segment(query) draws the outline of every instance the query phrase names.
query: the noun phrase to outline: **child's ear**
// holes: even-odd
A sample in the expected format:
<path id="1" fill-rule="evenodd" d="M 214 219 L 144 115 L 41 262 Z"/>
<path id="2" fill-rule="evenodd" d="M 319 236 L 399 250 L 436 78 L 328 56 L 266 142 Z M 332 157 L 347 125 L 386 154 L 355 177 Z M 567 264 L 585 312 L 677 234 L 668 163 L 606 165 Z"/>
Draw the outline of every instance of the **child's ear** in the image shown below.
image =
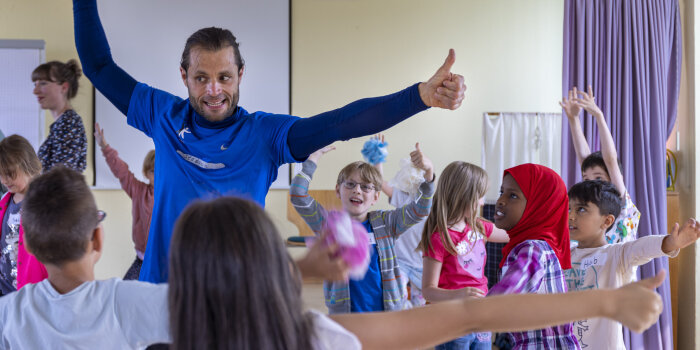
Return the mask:
<path id="1" fill-rule="evenodd" d="M 339 198 L 341 198 L 340 193 L 340 184 L 336 184 L 335 189 L 335 191 L 337 198 L 341 199 Z"/>
<path id="2" fill-rule="evenodd" d="M 101 252 L 103 247 L 104 235 L 102 225 L 98 225 L 98 227 L 94 229 L 91 241 L 92 243 L 92 250 L 97 252 Z"/>
<path id="3" fill-rule="evenodd" d="M 603 222 L 605 231 L 607 232 L 608 228 L 609 228 L 613 225 L 614 225 L 616 219 L 614 215 L 609 214 L 604 217 L 604 221 Z"/>

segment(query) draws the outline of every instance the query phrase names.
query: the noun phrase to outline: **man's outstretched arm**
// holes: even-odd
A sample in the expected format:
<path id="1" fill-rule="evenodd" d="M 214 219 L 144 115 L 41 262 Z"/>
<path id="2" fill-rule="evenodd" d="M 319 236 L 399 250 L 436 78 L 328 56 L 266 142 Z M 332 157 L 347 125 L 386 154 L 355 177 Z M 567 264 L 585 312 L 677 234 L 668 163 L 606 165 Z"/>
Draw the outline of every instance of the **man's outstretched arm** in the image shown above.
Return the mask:
<path id="1" fill-rule="evenodd" d="M 96 0 L 73 0 L 75 43 L 82 66 L 83 71 L 96 88 L 118 109 L 126 116 L 128 108 L 132 93 L 137 83 L 135 79 L 115 64 L 112 58 L 110 48 L 98 15 Z"/>
<path id="2" fill-rule="evenodd" d="M 433 76 L 426 82 L 414 85 L 408 88 L 393 94 L 385 96 L 358 100 L 344 107 L 308 118 L 298 120 L 291 127 L 288 134 L 287 143 L 294 158 L 298 160 L 303 160 L 314 151 L 339 140 L 344 140 L 373 134 L 385 130 L 419 112 L 431 107 L 436 107 L 454 110 L 460 106 L 463 100 L 466 87 L 462 76 L 449 72 L 455 60 L 454 50 L 450 50 L 448 56 L 443 64 Z"/>

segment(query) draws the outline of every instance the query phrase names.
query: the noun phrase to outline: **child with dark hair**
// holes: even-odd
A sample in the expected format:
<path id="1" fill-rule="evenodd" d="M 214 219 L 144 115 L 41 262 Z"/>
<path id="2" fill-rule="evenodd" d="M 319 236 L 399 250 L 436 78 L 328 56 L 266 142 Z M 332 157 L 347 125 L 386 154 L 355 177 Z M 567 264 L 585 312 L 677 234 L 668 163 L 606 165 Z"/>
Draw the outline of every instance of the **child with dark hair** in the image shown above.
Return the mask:
<path id="1" fill-rule="evenodd" d="M 38 283 L 28 285 L 16 292 L 0 298 L 0 349 L 39 349 L 62 348 L 105 349 L 138 349 L 154 343 L 169 342 L 170 334 L 167 325 L 167 286 L 115 279 L 94 281 L 94 266 L 101 256 L 104 241 L 101 223 L 105 213 L 97 210 L 94 198 L 82 175 L 64 166 L 58 166 L 50 171 L 35 178 L 29 186 L 23 205 L 23 221 L 25 232 L 25 248 L 45 265 L 48 272 L 48 278 Z"/>
<path id="2" fill-rule="evenodd" d="M 95 130 L 94 134 L 96 142 L 99 146 L 111 171 L 119 180 L 122 188 L 132 200 L 132 237 L 136 252 L 136 258 L 124 276 L 124 280 L 134 280 L 138 279 L 144 256 L 148 239 L 148 232 L 151 220 L 154 200 L 154 174 L 155 150 L 149 151 L 144 159 L 142 171 L 144 176 L 148 180 L 148 184 L 137 179 L 129 169 L 128 165 L 120 158 L 117 151 L 111 147 L 106 141 L 103 129 L 95 122 Z"/>
<path id="3" fill-rule="evenodd" d="M 560 103 L 565 112 L 568 119 L 573 143 L 578 161 L 581 166 L 583 180 L 602 180 L 612 183 L 620 193 L 623 201 L 620 214 L 611 229 L 605 235 L 608 244 L 633 241 L 637 238 L 637 232 L 641 214 L 634 204 L 626 187 L 622 173 L 622 168 L 612 136 L 601 110 L 596 104 L 592 89 L 589 85 L 588 92 L 578 91 L 576 87 L 569 91 L 568 98 L 564 98 Z M 598 128 L 601 146 L 601 151 L 591 153 L 590 149 L 582 130 L 579 115 L 582 109 L 589 113 L 595 120 Z"/>
<path id="4" fill-rule="evenodd" d="M 422 194 L 421 198 L 394 210 L 382 211 L 369 211 L 378 199 L 381 191 L 383 180 L 380 172 L 370 164 L 360 161 L 348 164 L 339 173 L 335 189 L 344 209 L 352 219 L 363 224 L 368 231 L 370 246 L 370 267 L 362 280 L 324 282 L 324 290 L 326 304 L 331 314 L 354 312 L 364 312 L 398 310 L 402 309 L 407 299 L 406 293 L 400 284 L 402 276 L 396 257 L 395 247 L 396 239 L 410 227 L 424 219 L 429 214 L 434 188 L 434 176 L 432 162 L 424 156 L 417 143 L 416 148 L 411 154 L 411 160 L 415 167 L 425 171 L 419 190 Z M 290 199 L 296 210 L 315 233 L 319 235 L 326 222 L 327 212 L 308 192 L 311 179 L 316 169 L 318 161 L 323 154 L 332 150 L 334 146 L 328 146 L 311 154 L 303 164 L 301 172 L 295 176 L 290 187 Z"/>
<path id="5" fill-rule="evenodd" d="M 502 274 L 500 281 L 491 288 L 488 295 L 537 293 L 542 294 L 562 293 L 567 291 L 563 270 L 570 269 L 570 252 L 568 226 L 568 199 L 565 184 L 559 175 L 551 169 L 544 166 L 533 164 L 524 164 L 505 170 L 494 217 L 495 226 L 506 231 L 510 239 L 503 249 L 503 258 L 501 262 Z M 548 328 L 508 333 L 515 349 L 580 349 L 571 322 Z"/>
<path id="6" fill-rule="evenodd" d="M 574 185 L 569 191 L 569 228 L 571 239 L 578 240 L 578 246 L 571 251 L 572 268 L 565 272 L 569 290 L 581 290 L 615 288 L 631 282 L 635 274 L 635 267 L 645 264 L 653 259 L 666 256 L 675 257 L 681 249 L 695 242 L 700 236 L 700 226 L 691 218 L 680 230 L 677 223 L 671 233 L 665 236 L 653 235 L 642 237 L 634 241 L 617 244 L 608 244 L 604 233 L 611 230 L 622 206 L 622 201 L 616 188 L 610 183 L 598 180 L 588 180 Z M 577 321 L 574 325 L 575 333 L 582 348 L 599 349 L 625 349 L 620 323 L 606 319 L 594 318 Z"/>
<path id="7" fill-rule="evenodd" d="M 0 219 L 2 223 L 0 230 L 0 296 L 10 293 L 29 283 L 36 283 L 47 277 L 47 272 L 44 266 L 33 256 L 27 252 L 24 246 L 24 228 L 22 222 L 28 222 L 22 219 L 22 207 L 29 182 L 41 172 L 41 164 L 29 141 L 18 135 L 11 135 L 0 141 L 0 183 L 7 187 L 8 191 L 0 200 Z"/>

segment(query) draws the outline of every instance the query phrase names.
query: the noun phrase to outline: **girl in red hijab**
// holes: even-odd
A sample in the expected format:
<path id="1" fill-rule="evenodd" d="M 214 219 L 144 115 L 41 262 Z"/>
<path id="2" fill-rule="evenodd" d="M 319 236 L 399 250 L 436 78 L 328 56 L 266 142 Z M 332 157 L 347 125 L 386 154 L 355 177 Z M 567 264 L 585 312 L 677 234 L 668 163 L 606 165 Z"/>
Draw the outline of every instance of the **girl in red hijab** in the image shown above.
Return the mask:
<path id="1" fill-rule="evenodd" d="M 549 168 L 534 164 L 524 164 L 505 170 L 501 190 L 501 194 L 496 204 L 496 212 L 494 218 L 496 227 L 506 230 L 510 238 L 509 243 L 503 248 L 502 273 L 501 279 L 490 291 L 488 295 L 536 293 L 540 294 L 561 293 L 567 291 L 566 282 L 562 269 L 571 268 L 568 223 L 568 199 L 566 186 L 560 176 Z M 581 349 L 573 333 L 572 323 L 558 326 L 524 332 L 510 333 L 511 339 L 515 345 L 514 349 Z"/>

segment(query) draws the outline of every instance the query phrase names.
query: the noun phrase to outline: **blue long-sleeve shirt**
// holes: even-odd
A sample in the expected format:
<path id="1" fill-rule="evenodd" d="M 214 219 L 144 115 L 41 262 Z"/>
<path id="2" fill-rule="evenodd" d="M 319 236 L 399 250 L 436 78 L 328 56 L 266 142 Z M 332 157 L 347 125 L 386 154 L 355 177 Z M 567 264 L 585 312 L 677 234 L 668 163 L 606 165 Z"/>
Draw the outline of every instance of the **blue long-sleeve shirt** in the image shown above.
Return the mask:
<path id="1" fill-rule="evenodd" d="M 127 122 L 153 139 L 157 153 L 155 171 L 154 206 L 146 253 L 141 273 L 141 280 L 163 282 L 167 280 L 167 257 L 172 228 L 180 212 L 194 199 L 233 194 L 249 198 L 263 205 L 270 185 L 275 179 L 279 165 L 304 159 L 312 152 L 333 142 L 371 134 L 381 131 L 427 108 L 420 98 L 417 84 L 391 95 L 359 100 L 338 109 L 307 118 L 271 114 L 262 112 L 249 113 L 239 106 L 233 115 L 220 122 L 210 122 L 196 112 L 188 101 L 138 82 L 113 61 L 108 43 L 99 18 L 95 0 L 74 0 L 75 41 L 84 72 L 98 90 L 127 117 Z"/>

